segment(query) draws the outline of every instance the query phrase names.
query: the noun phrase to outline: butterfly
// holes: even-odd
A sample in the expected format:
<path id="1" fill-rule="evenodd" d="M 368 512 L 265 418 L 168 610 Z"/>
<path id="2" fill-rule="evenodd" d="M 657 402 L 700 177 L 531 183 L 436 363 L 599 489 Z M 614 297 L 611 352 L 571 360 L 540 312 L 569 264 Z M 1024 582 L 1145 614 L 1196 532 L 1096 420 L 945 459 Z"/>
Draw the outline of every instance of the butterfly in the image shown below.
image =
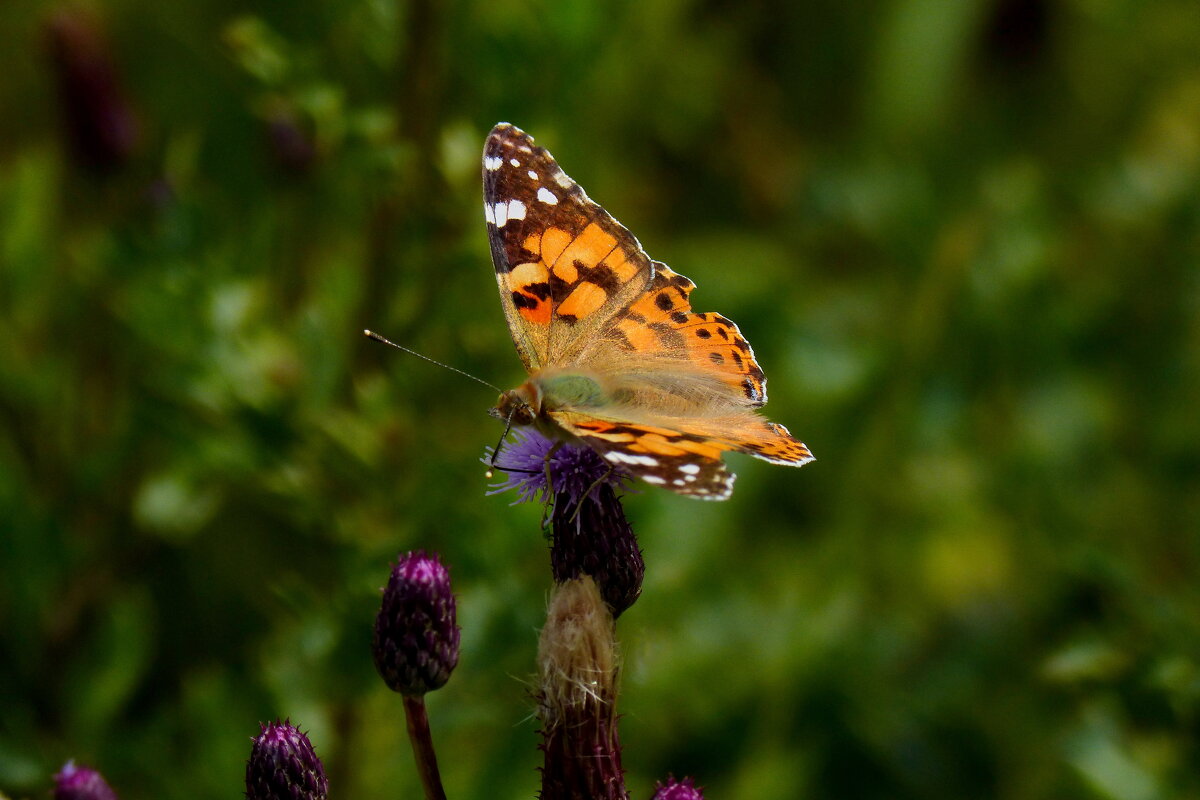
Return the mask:
<path id="1" fill-rule="evenodd" d="M 612 466 L 651 484 L 691 497 L 722 501 L 730 496 L 735 477 L 723 464 L 722 453 L 735 450 L 777 464 L 800 466 L 814 459 L 808 448 L 779 424 L 768 421 L 755 411 L 767 402 L 766 378 L 734 322 L 717 313 L 691 311 L 692 281 L 649 257 L 633 235 L 587 195 L 530 136 L 510 124 L 500 123 L 488 134 L 483 155 L 484 214 L 503 309 L 515 347 L 530 377 L 520 386 L 501 395 L 493 414 L 514 424 L 532 426 L 552 440 L 590 447 Z"/>

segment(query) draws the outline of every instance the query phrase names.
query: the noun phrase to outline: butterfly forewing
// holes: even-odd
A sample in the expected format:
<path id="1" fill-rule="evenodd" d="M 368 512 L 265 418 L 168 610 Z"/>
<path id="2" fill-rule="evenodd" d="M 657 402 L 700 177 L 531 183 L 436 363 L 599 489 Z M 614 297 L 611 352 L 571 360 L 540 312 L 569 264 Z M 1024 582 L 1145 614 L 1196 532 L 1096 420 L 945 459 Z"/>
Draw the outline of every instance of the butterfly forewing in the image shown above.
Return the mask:
<path id="1" fill-rule="evenodd" d="M 570 363 L 585 341 L 641 295 L 653 275 L 653 267 L 634 236 L 587 196 L 581 187 L 564 173 L 545 149 L 534 144 L 531 137 L 509 124 L 496 125 L 486 141 L 483 162 L 484 211 L 502 303 L 517 349 L 529 372 L 553 364 Z"/>

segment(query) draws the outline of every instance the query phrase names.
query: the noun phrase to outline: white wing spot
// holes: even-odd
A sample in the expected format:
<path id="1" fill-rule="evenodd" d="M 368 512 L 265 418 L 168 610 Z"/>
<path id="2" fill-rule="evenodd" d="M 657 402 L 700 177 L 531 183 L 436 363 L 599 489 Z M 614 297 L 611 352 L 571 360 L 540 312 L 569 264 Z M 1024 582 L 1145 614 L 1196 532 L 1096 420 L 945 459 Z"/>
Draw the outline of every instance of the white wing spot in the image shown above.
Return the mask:
<path id="1" fill-rule="evenodd" d="M 611 451 L 603 456 L 608 460 L 620 463 L 653 467 L 658 465 L 658 460 L 651 456 L 626 453 L 618 451 Z"/>
<path id="2" fill-rule="evenodd" d="M 520 166 L 520 162 L 517 158 L 513 158 L 508 162 L 514 167 L 518 167 Z"/>
<path id="3" fill-rule="evenodd" d="M 659 476 L 653 475 L 646 475 L 642 476 L 642 480 L 648 483 L 656 485 L 661 485 L 666 483 L 665 479 Z"/>
<path id="4" fill-rule="evenodd" d="M 518 220 L 525 219 L 526 213 L 526 207 L 524 203 L 515 199 L 508 202 L 507 220 Z"/>
<path id="5" fill-rule="evenodd" d="M 493 206 L 489 203 L 484 203 L 485 221 L 490 224 L 495 225 L 495 214 Z"/>
<path id="6" fill-rule="evenodd" d="M 557 196 L 544 187 L 539 187 L 537 194 L 537 199 L 546 204 L 551 205 L 555 205 L 559 202 Z"/>
<path id="7" fill-rule="evenodd" d="M 672 481 L 672 485 L 683 487 L 681 486 L 687 485 L 685 481 L 681 479 L 676 479 Z"/>
<path id="8" fill-rule="evenodd" d="M 570 188 L 574 183 L 570 177 L 560 169 L 556 173 L 554 176 L 554 180 L 563 188 Z"/>
<path id="9" fill-rule="evenodd" d="M 700 472 L 700 468 L 698 464 L 685 463 L 678 467 L 679 471 L 694 476 Z"/>
<path id="10" fill-rule="evenodd" d="M 496 227 L 501 228 L 506 224 L 509 205 L 505 202 L 497 202 L 494 207 L 495 223 Z"/>
<path id="11" fill-rule="evenodd" d="M 538 174 L 534 170 L 530 170 L 526 172 L 530 179 L 535 181 L 539 180 Z"/>
<path id="12" fill-rule="evenodd" d="M 494 171 L 499 169 L 503 160 L 496 156 L 488 156 L 484 158 L 484 167 L 489 171 Z"/>

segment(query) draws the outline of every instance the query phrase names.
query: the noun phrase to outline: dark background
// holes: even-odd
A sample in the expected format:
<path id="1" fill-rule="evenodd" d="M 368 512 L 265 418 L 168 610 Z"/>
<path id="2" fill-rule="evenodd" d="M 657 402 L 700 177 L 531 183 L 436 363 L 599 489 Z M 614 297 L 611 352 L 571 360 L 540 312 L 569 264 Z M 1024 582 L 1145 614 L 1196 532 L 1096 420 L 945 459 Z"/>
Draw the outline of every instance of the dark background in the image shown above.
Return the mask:
<path id="1" fill-rule="evenodd" d="M 523 378 L 498 306 L 480 207 L 480 155 L 484 134 L 500 119 L 525 127 L 659 258 L 697 282 L 693 305 L 737 320 L 771 380 L 768 413 L 810 444 L 819 461 L 799 471 L 731 458 L 740 479 L 732 501 L 711 505 L 648 489 L 625 502 L 648 561 L 644 597 L 620 619 L 624 758 L 634 798 L 670 773 L 695 775 L 713 798 L 1180 798 L 1200 795 L 1200 12 L 1194 0 L 893 0 L 870 2 L 435 2 L 431 0 L 57 4 L 11 0 L 0 4 L 0 750 L 0 791 L 34 798 L 68 757 L 100 767 L 124 798 L 236 797 L 257 722 L 286 715 L 309 730 L 339 798 L 418 796 L 398 699 L 375 676 L 367 645 L 389 559 L 410 547 L 437 550 L 452 568 L 464 637 L 460 669 L 428 703 L 450 797 L 532 798 L 539 757 L 529 682 L 550 579 L 538 508 L 486 496 L 481 453 L 498 435 L 490 390 L 360 337 L 365 326 L 508 388 Z"/>

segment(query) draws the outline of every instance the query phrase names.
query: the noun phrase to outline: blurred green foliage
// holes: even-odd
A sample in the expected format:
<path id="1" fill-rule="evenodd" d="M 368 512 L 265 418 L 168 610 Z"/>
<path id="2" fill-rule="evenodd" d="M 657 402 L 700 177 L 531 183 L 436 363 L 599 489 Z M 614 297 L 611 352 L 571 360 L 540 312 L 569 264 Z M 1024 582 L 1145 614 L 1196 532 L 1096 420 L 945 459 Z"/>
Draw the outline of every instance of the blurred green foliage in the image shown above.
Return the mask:
<path id="1" fill-rule="evenodd" d="M 507 387 L 522 379 L 496 300 L 480 208 L 479 154 L 485 132 L 499 119 L 527 128 L 659 258 L 696 281 L 695 306 L 737 319 L 770 377 L 770 415 L 808 442 L 820 460 L 799 472 L 735 458 L 740 481 L 731 502 L 705 505 L 648 489 L 626 501 L 649 565 L 643 599 L 621 618 L 625 762 L 635 798 L 669 772 L 695 775 L 713 798 L 1180 798 L 1200 795 L 1200 21 L 1195 0 L 894 0 L 848 3 L 351 0 L 340 3 L 139 3 L 117 0 L 85 7 L 7 0 L 0 12 L 0 608 L 0 791 L 38 797 L 68 757 L 98 766 L 125 799 L 235 796 L 257 722 L 286 715 L 309 730 L 338 797 L 418 796 L 398 701 L 374 675 L 367 646 L 388 559 L 409 548 L 437 549 L 453 570 L 465 646 L 458 672 L 428 703 L 450 797 L 533 797 L 539 756 L 528 683 L 550 575 L 536 510 L 485 497 L 480 453 L 498 434 L 485 389 L 361 338 L 364 326 Z"/>

